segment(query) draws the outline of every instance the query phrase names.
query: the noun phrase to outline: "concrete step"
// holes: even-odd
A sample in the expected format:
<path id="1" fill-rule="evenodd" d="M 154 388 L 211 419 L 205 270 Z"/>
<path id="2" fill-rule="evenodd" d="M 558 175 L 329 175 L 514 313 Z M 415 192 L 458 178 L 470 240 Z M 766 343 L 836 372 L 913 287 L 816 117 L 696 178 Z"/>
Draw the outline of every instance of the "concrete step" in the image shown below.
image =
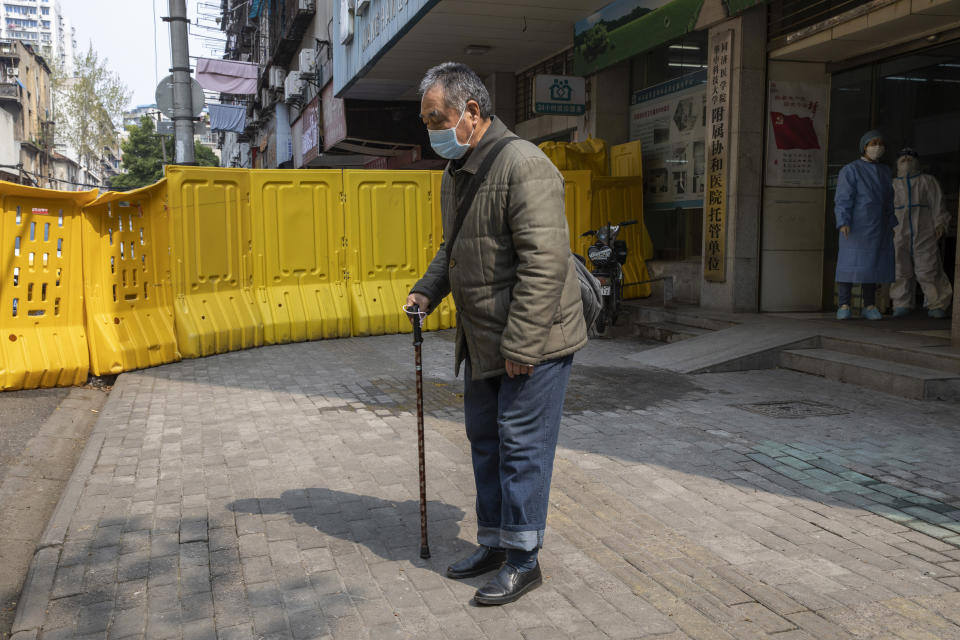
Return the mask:
<path id="1" fill-rule="evenodd" d="M 695 308 L 679 309 L 669 309 L 647 305 L 625 304 L 624 310 L 630 314 L 631 321 L 641 324 L 672 323 L 713 331 L 723 330 L 737 325 L 738 323 L 723 317 L 701 311 Z"/>
<path id="2" fill-rule="evenodd" d="M 642 337 L 668 343 L 673 343 L 692 338 L 712 332 L 711 330 L 679 323 L 669 322 L 653 322 L 649 323 L 636 323 L 636 334 Z"/>
<path id="3" fill-rule="evenodd" d="M 861 356 L 954 373 L 960 375 L 960 353 L 956 353 L 956 349 L 940 349 L 929 347 L 919 347 L 885 344 L 875 341 L 869 342 L 833 336 L 822 336 L 820 346 L 826 349 Z"/>
<path id="4" fill-rule="evenodd" d="M 960 401 L 960 373 L 940 370 L 828 349 L 820 348 L 784 350 L 780 355 L 780 367 L 799 371 L 861 386 L 912 399 L 935 399 Z"/>

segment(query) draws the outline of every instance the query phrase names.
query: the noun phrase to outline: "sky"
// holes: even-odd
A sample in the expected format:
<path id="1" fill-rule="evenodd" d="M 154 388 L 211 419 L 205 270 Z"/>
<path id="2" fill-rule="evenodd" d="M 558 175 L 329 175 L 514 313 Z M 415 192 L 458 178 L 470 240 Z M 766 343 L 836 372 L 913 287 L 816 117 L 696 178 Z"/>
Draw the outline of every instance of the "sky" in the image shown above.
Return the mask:
<path id="1" fill-rule="evenodd" d="M 74 24 L 78 50 L 83 51 L 91 44 L 102 60 L 107 58 L 107 65 L 133 93 L 129 107 L 155 103 L 156 84 L 167 75 L 171 66 L 169 24 L 161 21 L 161 17 L 168 15 L 168 0 L 60 0 L 62 11 Z M 187 16 L 191 21 L 190 56 L 222 57 L 223 33 L 218 30 L 200 28 L 194 23 L 217 27 L 213 19 L 219 12 L 220 0 L 187 0 Z M 197 34 L 214 37 L 218 42 L 200 39 Z"/>

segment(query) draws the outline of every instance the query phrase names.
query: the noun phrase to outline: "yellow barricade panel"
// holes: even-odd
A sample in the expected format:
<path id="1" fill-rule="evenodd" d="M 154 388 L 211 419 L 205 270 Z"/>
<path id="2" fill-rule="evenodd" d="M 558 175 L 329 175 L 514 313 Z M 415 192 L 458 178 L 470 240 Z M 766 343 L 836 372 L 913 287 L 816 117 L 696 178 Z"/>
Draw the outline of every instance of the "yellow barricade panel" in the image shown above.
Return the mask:
<path id="1" fill-rule="evenodd" d="M 171 229 L 171 247 L 175 262 L 172 266 L 175 322 L 179 348 L 183 357 L 196 357 L 263 345 L 263 326 L 253 293 L 253 237 L 250 201 L 250 174 L 248 170 L 200 167 L 167 166 L 167 173 Z"/>
<path id="2" fill-rule="evenodd" d="M 592 228 L 591 197 L 591 184 L 592 172 L 588 170 L 569 170 L 562 171 L 565 187 L 565 213 L 568 223 L 571 251 L 580 255 L 586 257 L 586 250 L 592 242 L 592 238 L 583 238 L 579 235 Z"/>
<path id="3" fill-rule="evenodd" d="M 611 176 L 616 177 L 642 177 L 642 165 L 641 142 L 639 140 L 622 144 L 611 147 L 610 151 L 611 159 Z"/>
<path id="4" fill-rule="evenodd" d="M 343 184 L 341 170 L 252 170 L 251 175 L 251 205 L 253 210 L 256 299 L 264 325 L 264 342 L 270 344 L 350 336 L 350 304 L 344 279 L 344 209 L 341 199 Z"/>
<path id="5" fill-rule="evenodd" d="M 165 179 L 153 185 L 126 193 L 108 192 L 83 209 L 84 292 L 86 301 L 86 321 L 90 354 L 90 370 L 97 375 L 113 374 L 180 360 L 174 327 L 173 303 L 170 278 L 169 217 L 167 205 L 167 184 Z"/>
<path id="6" fill-rule="evenodd" d="M 650 278 L 644 259 L 650 255 L 650 243 L 643 217 L 643 187 L 642 178 L 636 177 L 629 178 L 625 177 L 617 178 L 599 177 L 592 180 L 592 205 L 593 229 L 609 222 L 613 224 L 635 218 L 639 223 L 620 230 L 618 238 L 626 242 L 628 251 L 627 263 L 623 264 L 625 283 L 645 281 Z M 651 293 L 650 284 L 628 286 L 624 292 L 624 298 L 648 297 Z"/>
<path id="7" fill-rule="evenodd" d="M 430 236 L 420 255 L 419 272 L 422 275 L 434 258 L 440 245 L 444 241 L 442 223 L 441 198 L 441 187 L 443 171 L 430 171 L 431 185 L 430 203 L 431 207 L 431 219 Z M 452 296 L 448 295 L 440 305 L 428 316 L 424 328 L 428 330 L 435 330 L 451 328 L 456 326 L 456 308 Z"/>
<path id="8" fill-rule="evenodd" d="M 74 385 L 83 383 L 88 375 L 89 357 L 84 326 L 84 308 L 81 239 L 81 207 L 96 198 L 97 191 L 69 192 L 40 189 L 0 182 L 0 275 L 3 279 L 0 289 L 0 388 L 5 390 Z"/>
<path id="9" fill-rule="evenodd" d="M 431 201 L 431 173 L 424 171 L 396 171 L 344 170 L 348 287 L 350 295 L 353 335 L 378 335 L 412 331 L 403 309 L 409 291 L 422 273 L 424 247 L 429 245 L 433 224 Z"/>

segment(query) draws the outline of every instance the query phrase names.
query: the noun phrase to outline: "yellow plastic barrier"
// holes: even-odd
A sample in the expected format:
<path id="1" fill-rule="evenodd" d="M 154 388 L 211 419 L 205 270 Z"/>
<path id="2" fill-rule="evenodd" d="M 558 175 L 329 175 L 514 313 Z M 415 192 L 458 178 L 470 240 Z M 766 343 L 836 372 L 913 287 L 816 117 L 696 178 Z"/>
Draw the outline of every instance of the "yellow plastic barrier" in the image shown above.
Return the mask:
<path id="1" fill-rule="evenodd" d="M 255 295 L 264 326 L 264 343 L 274 344 L 350 336 L 350 305 L 345 282 L 344 209 L 341 199 L 343 189 L 341 170 L 252 170 L 251 175 L 251 200 L 254 234 L 254 275 Z"/>
<path id="2" fill-rule="evenodd" d="M 90 355 L 90 370 L 97 375 L 112 374 L 181 360 L 174 328 L 173 300 L 170 280 L 169 223 L 166 179 L 153 185 L 127 193 L 108 192 L 83 209 L 83 252 L 87 331 Z"/>
<path id="3" fill-rule="evenodd" d="M 0 275 L 3 279 L 0 288 L 0 388 L 7 390 L 82 384 L 88 376 L 89 356 L 85 332 L 81 240 L 81 207 L 96 198 L 97 191 L 69 192 L 40 189 L 0 182 Z"/>
<path id="4" fill-rule="evenodd" d="M 586 141 L 574 143 L 547 141 L 538 146 L 561 171 L 574 170 L 591 170 L 595 176 L 609 176 L 607 144 L 605 140 L 589 137 Z"/>
<path id="5" fill-rule="evenodd" d="M 171 226 L 172 274 L 175 320 L 178 343 L 183 357 L 197 357 L 263 345 L 263 325 L 253 293 L 253 229 L 250 202 L 250 171 L 242 169 L 167 166 L 167 174 Z"/>
<path id="6" fill-rule="evenodd" d="M 642 177 L 642 162 L 641 145 L 640 140 L 614 146 L 610 148 L 611 170 L 611 177 Z"/>
<path id="7" fill-rule="evenodd" d="M 650 278 L 644 259 L 652 255 L 652 246 L 643 219 L 643 186 L 642 179 L 638 177 L 595 177 L 592 182 L 592 209 L 593 229 L 609 222 L 616 223 L 635 218 L 639 223 L 620 230 L 619 239 L 626 241 L 628 252 L 627 262 L 623 265 L 625 282 L 640 282 Z M 650 284 L 628 286 L 624 292 L 624 298 L 648 297 L 651 293 Z"/>
<path id="8" fill-rule="evenodd" d="M 421 274 L 425 272 L 443 240 L 441 201 L 441 186 L 443 171 L 431 171 L 431 220 L 429 244 L 425 245 L 420 255 L 419 270 Z M 452 296 L 448 295 L 426 320 L 425 329 L 430 330 L 436 330 L 450 328 L 456 326 L 456 308 Z"/>
<path id="9" fill-rule="evenodd" d="M 433 230 L 433 215 L 431 201 L 431 173 L 426 171 L 396 171 L 344 170 L 344 178 L 348 289 L 350 293 L 353 335 L 358 336 L 408 332 L 412 329 L 402 310 L 409 290 L 423 273 L 424 247 L 430 245 L 430 237 Z"/>
<path id="10" fill-rule="evenodd" d="M 591 184 L 592 172 L 587 170 L 561 171 L 564 179 L 565 189 L 565 213 L 568 223 L 571 251 L 585 257 L 587 248 L 592 244 L 592 239 L 580 237 L 583 232 L 592 228 L 591 195 Z"/>

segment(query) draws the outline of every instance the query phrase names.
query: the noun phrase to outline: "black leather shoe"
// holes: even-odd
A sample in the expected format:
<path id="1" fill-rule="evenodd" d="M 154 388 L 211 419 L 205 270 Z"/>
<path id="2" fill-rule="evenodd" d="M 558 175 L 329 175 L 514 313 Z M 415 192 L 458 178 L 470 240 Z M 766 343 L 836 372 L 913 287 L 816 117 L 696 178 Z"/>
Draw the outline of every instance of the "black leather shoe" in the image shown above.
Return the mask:
<path id="1" fill-rule="evenodd" d="M 495 578 L 476 592 L 474 599 L 478 604 L 489 605 L 500 605 L 513 602 L 529 591 L 534 589 L 542 584 L 542 576 L 539 563 L 533 569 L 522 571 L 508 564 L 504 565 Z"/>
<path id="2" fill-rule="evenodd" d="M 506 550 L 499 550 L 481 545 L 472 555 L 449 566 L 447 570 L 447 576 L 454 579 L 461 579 L 478 576 L 501 567 L 506 559 Z"/>

